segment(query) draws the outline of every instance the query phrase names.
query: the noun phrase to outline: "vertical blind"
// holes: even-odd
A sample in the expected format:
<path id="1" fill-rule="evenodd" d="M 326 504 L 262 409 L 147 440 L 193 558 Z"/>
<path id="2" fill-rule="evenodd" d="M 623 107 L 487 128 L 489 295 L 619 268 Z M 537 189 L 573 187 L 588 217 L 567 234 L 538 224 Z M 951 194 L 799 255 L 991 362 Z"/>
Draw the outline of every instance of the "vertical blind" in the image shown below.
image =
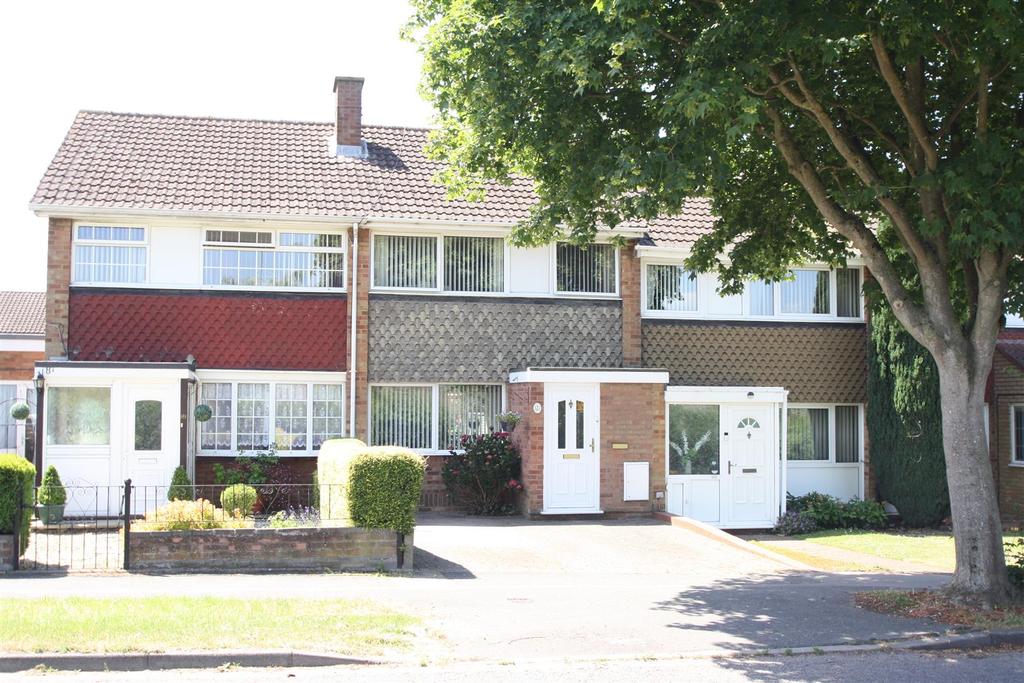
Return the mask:
<path id="1" fill-rule="evenodd" d="M 373 270 L 374 270 L 373 285 L 379 287 L 412 288 L 428 288 L 432 289 L 437 287 L 437 238 L 427 236 L 410 236 L 376 235 L 374 239 Z"/>
<path id="2" fill-rule="evenodd" d="M 859 410 L 857 406 L 836 406 L 835 410 L 836 430 L 836 463 L 855 463 L 860 461 L 859 432 Z"/>
<path id="3" fill-rule="evenodd" d="M 504 243 L 502 238 L 478 237 L 444 237 L 444 289 L 448 291 L 471 292 L 500 292 L 504 290 Z"/>
<path id="4" fill-rule="evenodd" d="M 858 269 L 852 268 L 844 268 L 836 270 L 837 282 L 837 316 L 842 317 L 861 317 L 861 298 L 860 273 Z"/>
<path id="5" fill-rule="evenodd" d="M 465 434 L 474 435 L 486 434 L 498 428 L 496 417 L 502 410 L 502 388 L 497 385 L 440 385 L 439 390 L 439 449 L 452 450 L 459 447 L 460 437 Z"/>
<path id="6" fill-rule="evenodd" d="M 557 291 L 564 292 L 593 293 L 615 293 L 616 289 L 615 275 L 616 271 L 614 246 L 607 244 L 592 244 L 585 248 L 565 243 L 558 243 L 556 249 L 556 271 Z"/>
<path id="7" fill-rule="evenodd" d="M 651 310 L 684 311 L 697 311 L 697 281 L 694 273 L 678 265 L 649 265 L 647 269 L 647 308 Z"/>
<path id="8" fill-rule="evenodd" d="M 371 390 L 371 445 L 398 445 L 414 449 L 432 449 L 432 388 L 428 386 L 373 386 Z"/>
<path id="9" fill-rule="evenodd" d="M 772 283 L 764 280 L 756 280 L 749 282 L 748 287 L 750 306 L 750 311 L 751 315 L 759 315 L 770 316 L 774 315 L 774 287 Z"/>
<path id="10" fill-rule="evenodd" d="M 787 455 L 787 460 L 806 461 L 829 461 L 829 412 L 827 408 L 788 408 Z"/>
<path id="11" fill-rule="evenodd" d="M 78 244 L 75 248 L 75 282 L 117 283 L 143 283 L 146 279 L 146 248 L 139 246 L 115 246 Z"/>
<path id="12" fill-rule="evenodd" d="M 793 279 L 781 282 L 781 312 L 789 314 L 826 314 L 830 313 L 829 272 L 822 270 L 794 270 Z"/>

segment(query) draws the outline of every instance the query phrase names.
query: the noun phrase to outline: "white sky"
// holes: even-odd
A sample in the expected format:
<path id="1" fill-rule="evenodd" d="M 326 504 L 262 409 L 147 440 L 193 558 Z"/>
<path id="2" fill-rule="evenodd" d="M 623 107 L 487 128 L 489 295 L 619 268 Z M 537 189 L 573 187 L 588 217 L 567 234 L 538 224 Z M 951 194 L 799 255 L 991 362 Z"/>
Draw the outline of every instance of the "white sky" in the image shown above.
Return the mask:
<path id="1" fill-rule="evenodd" d="M 0 71 L 4 88 L 0 117 L 0 225 L 3 231 L 0 289 L 39 290 L 45 289 L 46 221 L 27 210 L 36 185 L 79 109 L 273 119 L 332 121 L 334 116 L 333 79 L 336 75 L 364 76 L 363 118 L 366 123 L 422 126 L 430 122 L 430 108 L 418 95 L 420 60 L 414 45 L 399 39 L 399 31 L 410 11 L 404 0 L 348 0 L 256 2 L 178 0 L 166 3 L 132 1 L 50 2 L 5 3 L 0 24 Z"/>

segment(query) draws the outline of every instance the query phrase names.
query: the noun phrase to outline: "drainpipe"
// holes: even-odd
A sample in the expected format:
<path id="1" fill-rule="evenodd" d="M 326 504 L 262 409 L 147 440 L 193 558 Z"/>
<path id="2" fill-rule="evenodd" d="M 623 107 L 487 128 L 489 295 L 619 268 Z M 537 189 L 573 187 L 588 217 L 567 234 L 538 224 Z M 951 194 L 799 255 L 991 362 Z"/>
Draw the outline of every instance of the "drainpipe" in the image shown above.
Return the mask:
<path id="1" fill-rule="evenodd" d="M 352 223 L 353 230 L 352 247 L 352 275 L 349 302 L 351 314 L 350 331 L 350 384 L 349 435 L 352 439 L 356 437 L 356 383 L 357 369 L 356 365 L 357 353 L 357 331 L 358 309 L 357 285 L 358 279 L 358 232 L 363 220 Z"/>
<path id="2" fill-rule="evenodd" d="M 781 485 L 779 509 L 780 516 L 785 514 L 787 510 L 788 468 L 788 395 L 789 391 L 785 389 L 781 406 L 780 425 L 781 432 L 780 447 Z"/>

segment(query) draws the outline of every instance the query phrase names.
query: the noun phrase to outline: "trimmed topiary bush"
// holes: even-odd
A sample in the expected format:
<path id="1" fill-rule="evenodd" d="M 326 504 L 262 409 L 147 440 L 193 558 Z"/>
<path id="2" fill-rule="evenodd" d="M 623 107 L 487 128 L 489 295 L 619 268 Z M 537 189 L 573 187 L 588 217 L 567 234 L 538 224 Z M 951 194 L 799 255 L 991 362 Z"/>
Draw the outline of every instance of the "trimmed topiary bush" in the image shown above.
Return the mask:
<path id="1" fill-rule="evenodd" d="M 32 514 L 31 509 L 34 501 L 35 469 L 34 465 L 15 453 L 0 454 L 0 534 L 12 534 L 19 505 L 22 509 L 21 514 L 21 523 L 19 531 L 21 550 L 22 553 L 28 544 Z M 18 497 L 19 489 L 22 496 Z"/>
<path id="2" fill-rule="evenodd" d="M 195 491 L 186 469 L 180 466 L 174 470 L 167 496 L 169 501 L 184 500 L 194 500 L 195 496 Z"/>
<path id="3" fill-rule="evenodd" d="M 350 472 L 349 466 L 354 457 L 367 448 L 366 444 L 358 439 L 345 438 L 327 440 L 322 444 L 318 455 L 315 485 L 316 506 L 320 511 L 321 520 L 337 523 L 351 523 L 347 501 L 347 485 Z"/>
<path id="4" fill-rule="evenodd" d="M 256 489 L 251 486 L 244 484 L 235 484 L 223 490 L 220 496 L 221 506 L 228 515 L 243 516 L 243 517 L 252 515 L 254 507 L 258 497 Z"/>
<path id="5" fill-rule="evenodd" d="M 197 421 L 201 423 L 209 421 L 212 417 L 213 413 L 209 405 L 203 404 L 198 404 L 194 410 L 194 416 Z"/>
<path id="6" fill-rule="evenodd" d="M 353 522 L 359 527 L 390 529 L 403 534 L 412 534 L 425 471 L 425 459 L 407 448 L 391 447 L 362 448 L 350 461 L 346 493 L 349 515 Z"/>
<path id="7" fill-rule="evenodd" d="M 14 420 L 26 420 L 31 414 L 31 407 L 24 401 L 17 401 L 11 405 L 9 413 Z"/>
<path id="8" fill-rule="evenodd" d="M 454 452 L 444 460 L 442 468 L 442 479 L 455 502 L 464 507 L 470 514 L 489 515 L 509 514 L 515 511 L 515 493 L 523 488 L 520 481 L 521 461 L 518 451 L 506 433 L 492 433 L 481 435 L 463 435 L 460 440 L 461 452 Z"/>
<path id="9" fill-rule="evenodd" d="M 63 485 L 58 472 L 55 466 L 50 465 L 45 472 L 42 480 L 42 484 L 39 490 L 38 501 L 39 505 L 65 505 L 67 496 L 66 491 Z"/>

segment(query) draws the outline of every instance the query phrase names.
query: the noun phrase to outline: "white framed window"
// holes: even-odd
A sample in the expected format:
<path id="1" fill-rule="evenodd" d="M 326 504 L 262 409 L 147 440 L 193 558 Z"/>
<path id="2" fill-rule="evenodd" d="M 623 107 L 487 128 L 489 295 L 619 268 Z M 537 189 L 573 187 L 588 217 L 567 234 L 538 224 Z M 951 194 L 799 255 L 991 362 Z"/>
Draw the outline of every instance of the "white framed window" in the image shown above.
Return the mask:
<path id="1" fill-rule="evenodd" d="M 46 389 L 46 445 L 63 446 L 110 446 L 111 392 L 110 387 L 79 387 L 51 386 Z"/>
<path id="2" fill-rule="evenodd" d="M 681 259 L 644 259 L 642 283 L 643 316 L 650 318 L 683 318 L 737 320 L 822 321 L 863 323 L 862 268 L 854 267 L 831 270 L 826 267 L 804 267 L 792 270 L 792 278 L 778 282 L 758 280 L 748 282 L 742 293 L 722 296 L 719 292 L 720 283 L 715 273 L 694 274 L 686 270 Z"/>
<path id="3" fill-rule="evenodd" d="M 224 454 L 239 451 L 262 451 L 272 447 L 281 455 L 305 455 L 317 451 L 325 440 L 345 436 L 344 408 L 345 386 L 342 382 L 326 382 L 304 377 L 289 378 L 285 372 L 269 377 L 200 379 L 199 401 L 211 407 L 212 419 L 200 424 L 198 432 L 200 454 Z"/>
<path id="4" fill-rule="evenodd" d="M 378 288 L 395 289 L 438 289 L 438 236 L 375 234 L 373 240 L 373 286 Z"/>
<path id="5" fill-rule="evenodd" d="M 440 291 L 458 293 L 500 293 L 505 291 L 505 243 L 502 237 L 451 235 L 402 235 L 386 234 L 375 234 L 373 239 L 372 278 L 373 287 L 379 289 Z"/>
<path id="6" fill-rule="evenodd" d="M 204 285 L 217 287 L 293 289 L 298 290 L 343 290 L 345 286 L 345 236 L 341 233 L 286 231 L 255 231 L 206 229 L 202 268 Z"/>
<path id="7" fill-rule="evenodd" d="M 649 310 L 668 311 L 697 311 L 698 305 L 698 287 L 696 274 L 679 265 L 657 264 L 650 264 L 647 268 L 646 306 Z"/>
<path id="8" fill-rule="evenodd" d="M 0 452 L 15 452 L 28 459 L 34 460 L 35 446 L 36 391 L 33 385 L 27 382 L 0 382 Z M 12 405 L 20 401 L 25 402 L 30 408 L 30 415 L 24 420 L 16 420 L 9 414 Z"/>
<path id="9" fill-rule="evenodd" d="M 618 294 L 618 249 L 612 244 L 591 244 L 585 247 L 563 242 L 558 242 L 555 249 L 555 293 L 588 294 Z"/>
<path id="10" fill-rule="evenodd" d="M 1024 404 L 1014 404 L 1009 407 L 1010 413 L 1010 464 L 1017 466 L 1024 466 Z"/>
<path id="11" fill-rule="evenodd" d="M 460 437 L 465 434 L 484 434 L 498 430 L 497 415 L 502 411 L 504 403 L 503 386 L 498 384 L 377 384 L 370 387 L 370 445 L 395 445 L 428 452 L 444 452 L 458 449 Z"/>
<path id="12" fill-rule="evenodd" d="M 451 292 L 501 292 L 505 291 L 504 278 L 504 262 L 505 248 L 504 241 L 501 237 L 445 236 L 443 240 L 443 248 L 444 290 Z"/>
<path id="13" fill-rule="evenodd" d="M 75 224 L 73 235 L 73 284 L 144 284 L 147 280 L 147 262 L 148 258 L 147 229 L 142 226 Z"/>
<path id="14" fill-rule="evenodd" d="M 786 459 L 791 464 L 819 464 L 826 463 L 855 465 L 861 462 L 863 456 L 861 408 L 860 404 L 814 405 L 789 404 L 787 411 L 787 448 Z"/>

